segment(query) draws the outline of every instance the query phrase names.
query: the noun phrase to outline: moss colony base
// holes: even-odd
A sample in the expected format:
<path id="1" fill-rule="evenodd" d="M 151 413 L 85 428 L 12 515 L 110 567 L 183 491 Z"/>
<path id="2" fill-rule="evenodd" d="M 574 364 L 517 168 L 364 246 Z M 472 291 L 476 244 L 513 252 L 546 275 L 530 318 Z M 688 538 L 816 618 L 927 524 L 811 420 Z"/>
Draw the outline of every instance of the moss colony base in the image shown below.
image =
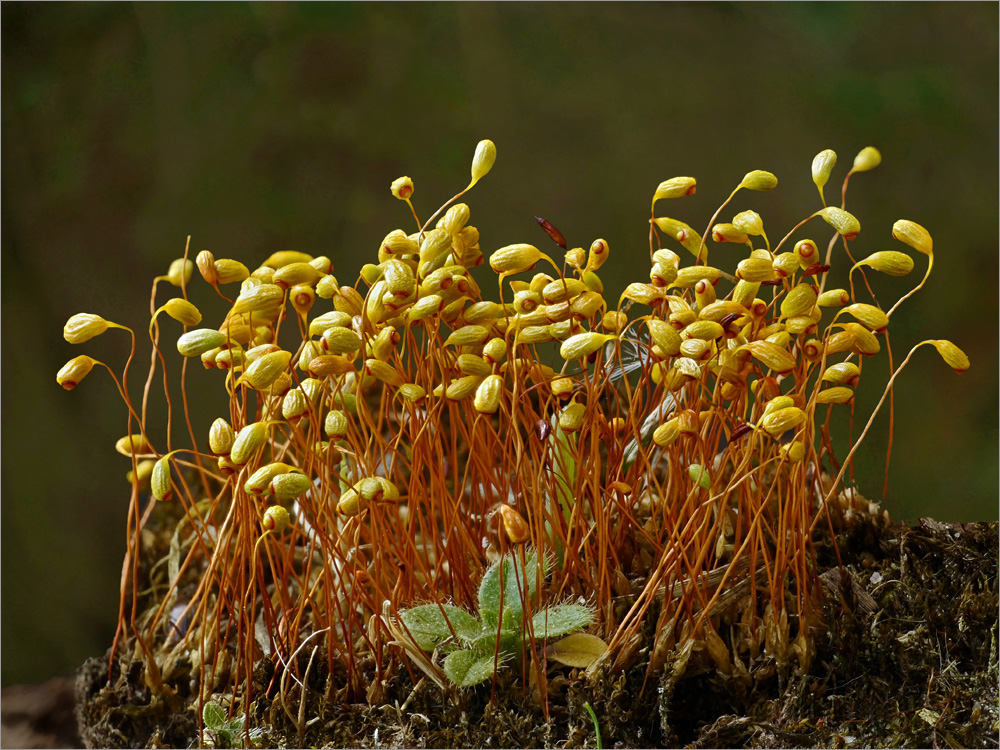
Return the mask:
<path id="1" fill-rule="evenodd" d="M 673 178 L 657 187 L 650 212 L 650 279 L 630 284 L 610 306 L 598 272 L 612 254 L 605 239 L 572 249 L 548 221 L 540 225 L 565 254 L 560 264 L 532 244 L 507 245 L 489 254 L 499 301 L 484 300 L 474 270 L 484 259 L 467 204 L 455 202 L 489 172 L 497 151 L 487 140 L 476 149 L 469 186 L 422 223 L 409 177 L 393 182 L 392 193 L 407 204 L 418 230 L 389 232 L 353 287 L 337 282 L 329 258 L 280 251 L 255 270 L 203 250 L 193 264 L 185 255 L 154 283 L 149 334 L 154 351 L 141 402 L 133 402 L 126 365 L 118 385 L 128 410 L 128 433 L 116 447 L 133 461 L 119 632 L 108 661 L 112 684 L 134 692 L 115 711 L 168 736 L 248 744 L 274 730 L 298 743 L 362 704 L 390 710 L 399 729 L 409 716 L 489 717 L 493 744 L 505 742 L 504 725 L 558 733 L 586 726 L 575 669 L 604 682 L 593 698 L 599 723 L 658 695 L 660 735 L 637 725 L 635 738 L 669 740 L 681 725 L 667 709 L 676 682 L 704 669 L 745 696 L 768 675 L 787 682 L 813 673 L 832 626 L 825 598 L 835 569 L 842 589 L 849 577 L 833 535 L 860 517 L 880 518 L 843 478 L 868 426 L 839 463 L 828 427 L 833 410 L 851 411 L 866 357 L 888 350 L 888 323 L 903 301 L 921 288 L 933 265 L 931 236 L 914 221 L 896 221 L 891 235 L 929 260 L 923 280 L 890 307 L 877 301 L 878 274 L 907 275 L 915 260 L 902 250 L 882 250 L 854 259 L 860 221 L 842 206 L 826 206 L 823 190 L 837 157 L 825 150 L 812 163 L 822 208 L 773 243 L 753 210 L 715 222 L 742 189 L 770 191 L 778 182 L 770 172 L 751 171 L 716 212 L 703 236 L 682 221 L 656 215 L 663 202 L 695 194 L 694 178 Z M 219 327 L 186 330 L 175 348 L 215 373 L 174 369 L 159 347 L 164 313 L 187 328 L 199 326 L 213 289 L 228 308 Z M 190 389 L 217 389 L 222 399 L 212 428 L 193 425 L 187 402 Z M 919 343 L 894 370 L 876 414 L 900 372 L 925 343 L 960 373 L 970 362 L 954 343 L 937 339 Z M 65 339 L 79 344 L 120 325 L 83 313 L 66 323 Z M 57 381 L 72 389 L 99 362 L 83 354 L 61 369 Z M 166 426 L 147 420 L 147 402 L 159 377 L 169 400 Z M 835 255 L 846 258 L 847 289 L 826 289 Z M 878 151 L 863 149 L 844 181 L 879 164 Z M 832 227 L 825 252 L 800 233 Z M 170 428 L 183 412 L 189 442 L 179 447 Z M 181 296 L 157 304 L 161 280 L 180 288 Z M 554 271 L 517 279 L 542 262 Z M 208 286 L 189 285 L 196 265 Z M 179 383 L 180 404 L 168 396 Z"/>
<path id="2" fill-rule="evenodd" d="M 841 527 L 837 537 L 847 577 L 835 566 L 820 576 L 825 584 L 823 616 L 829 630 L 817 638 L 817 654 L 808 671 L 780 679 L 772 661 L 761 660 L 745 675 L 721 672 L 698 641 L 685 659 L 675 659 L 643 689 L 656 631 L 646 627 L 639 647 L 620 668 L 592 675 L 552 665 L 547 679 L 548 722 L 543 713 L 537 684 L 527 685 L 519 674 L 502 673 L 495 690 L 441 689 L 424 679 L 415 690 L 412 674 L 399 667 L 385 678 L 380 704 L 329 702 L 321 659 L 308 680 L 305 701 L 296 687 L 289 698 L 274 688 L 273 668 L 263 663 L 251 720 L 263 746 L 368 747 L 597 747 L 597 734 L 583 704 L 593 705 L 604 747 L 934 747 L 996 747 L 998 739 L 997 586 L 998 524 L 943 524 L 925 520 L 916 528 L 891 528 L 862 511 Z M 88 747 L 192 746 L 198 739 L 196 691 L 183 688 L 173 703 L 154 700 L 141 679 L 142 663 L 123 656 L 114 686 L 107 685 L 107 659 L 90 659 L 78 678 L 78 708 L 83 740 Z M 202 744 L 212 744 L 217 739 L 208 731 Z M 369 659 L 364 667 L 372 677 L 375 667 Z M 724 612 L 719 622 L 732 624 L 732 617 Z M 291 718 L 282 708 L 290 700 Z"/>

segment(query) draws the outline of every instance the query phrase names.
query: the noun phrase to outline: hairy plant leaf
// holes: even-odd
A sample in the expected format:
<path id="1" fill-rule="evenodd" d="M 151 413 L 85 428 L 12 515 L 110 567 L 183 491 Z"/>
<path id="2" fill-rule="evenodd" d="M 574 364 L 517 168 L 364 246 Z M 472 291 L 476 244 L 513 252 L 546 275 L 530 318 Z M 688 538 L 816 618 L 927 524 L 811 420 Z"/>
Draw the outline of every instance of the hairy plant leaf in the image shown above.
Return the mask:
<path id="1" fill-rule="evenodd" d="M 544 639 L 564 635 L 588 626 L 593 622 L 594 616 L 590 609 L 581 605 L 569 604 L 567 605 L 555 605 L 535 614 L 532 620 L 533 628 L 536 639 Z"/>
<path id="2" fill-rule="evenodd" d="M 471 651 L 465 650 L 459 650 L 448 655 L 443 664 L 444 673 L 452 683 L 461 687 L 468 687 L 482 682 L 490 678 L 494 673 L 494 666 L 498 668 L 505 662 L 505 657 L 501 654 L 496 660 L 492 654 L 485 656 L 478 655 Z"/>
<path id="3" fill-rule="evenodd" d="M 400 618 L 417 644 L 422 650 L 431 651 L 441 643 L 452 636 L 452 631 L 462 642 L 469 644 L 482 634 L 482 626 L 474 617 L 457 607 L 446 604 L 428 604 L 405 610 L 400 613 Z"/>
<path id="4" fill-rule="evenodd" d="M 227 723 L 225 712 L 219 704 L 211 700 L 203 706 L 203 721 L 206 727 L 216 731 L 225 727 Z"/>
<path id="5" fill-rule="evenodd" d="M 607 650 L 607 645 L 603 640 L 596 636 L 584 633 L 574 633 L 550 645 L 546 650 L 546 657 L 568 666 L 580 668 L 587 668 Z"/>
<path id="6" fill-rule="evenodd" d="M 502 630 L 519 632 L 523 629 L 524 593 L 525 586 L 530 601 L 536 598 L 539 574 L 539 562 L 537 553 L 532 551 L 525 554 L 523 567 L 517 554 L 504 556 L 500 561 L 490 566 L 485 573 L 479 589 L 479 602 L 480 616 L 486 631 L 495 630 L 502 614 Z M 548 560 L 543 557 L 542 564 L 542 578 L 547 572 Z"/>

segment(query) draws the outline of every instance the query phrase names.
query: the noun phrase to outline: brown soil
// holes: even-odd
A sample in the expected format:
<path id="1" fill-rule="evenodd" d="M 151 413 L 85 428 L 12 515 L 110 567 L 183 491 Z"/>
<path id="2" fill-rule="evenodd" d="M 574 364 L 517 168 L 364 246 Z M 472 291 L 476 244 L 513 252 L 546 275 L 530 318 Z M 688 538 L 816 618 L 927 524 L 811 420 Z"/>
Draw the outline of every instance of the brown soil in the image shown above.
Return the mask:
<path id="1" fill-rule="evenodd" d="M 537 693 L 514 669 L 503 672 L 494 686 L 443 690 L 398 665 L 381 685 L 373 705 L 344 694 L 328 696 L 325 667 L 311 669 L 303 705 L 297 692 L 289 696 L 291 718 L 271 686 L 273 667 L 263 662 L 255 676 L 257 698 L 251 710 L 251 725 L 263 730 L 263 746 L 376 747 L 597 747 L 595 727 L 583 704 L 589 703 L 596 713 L 603 747 L 693 746 L 698 747 L 997 747 L 1000 742 L 998 675 L 998 523 L 946 524 L 924 519 L 917 525 L 886 528 L 871 518 L 838 535 L 844 571 L 832 564 L 825 574 L 824 628 L 817 639 L 815 655 L 805 673 L 780 668 L 769 658 L 758 659 L 741 678 L 720 673 L 704 649 L 695 648 L 688 659 L 669 658 L 658 680 L 642 685 L 650 657 L 651 633 L 635 652 L 632 665 L 588 679 L 581 671 L 554 667 L 549 674 L 547 719 Z M 81 735 L 87 747 L 185 747 L 198 745 L 198 715 L 183 684 L 168 698 L 151 699 L 138 660 L 107 686 L 107 659 L 88 660 L 78 675 L 77 696 Z"/>

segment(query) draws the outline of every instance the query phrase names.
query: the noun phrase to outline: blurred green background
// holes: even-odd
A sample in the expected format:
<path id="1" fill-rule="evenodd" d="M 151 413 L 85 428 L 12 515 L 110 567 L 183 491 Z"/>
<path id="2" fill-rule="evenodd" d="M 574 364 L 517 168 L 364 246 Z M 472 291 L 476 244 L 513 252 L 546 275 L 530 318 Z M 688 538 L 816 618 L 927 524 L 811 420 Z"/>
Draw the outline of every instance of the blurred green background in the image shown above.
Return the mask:
<path id="1" fill-rule="evenodd" d="M 71 395 L 55 385 L 55 372 L 69 358 L 86 352 L 120 369 L 128 353 L 126 334 L 113 331 L 77 349 L 63 341 L 60 330 L 69 315 L 87 310 L 142 331 L 148 314 L 150 284 L 192 237 L 191 256 L 204 249 L 254 265 L 274 250 L 295 249 L 333 257 L 338 277 L 351 280 L 388 230 L 411 225 L 387 186 L 402 173 L 415 178 L 415 204 L 425 217 L 465 184 L 476 141 L 494 139 L 500 153 L 494 170 L 468 197 L 485 252 L 521 240 L 553 251 L 532 216 L 546 216 L 577 246 L 604 236 L 613 250 L 604 279 L 611 295 L 648 274 L 648 202 L 658 181 L 682 174 L 698 177 L 698 195 L 657 208 L 700 229 L 748 169 L 772 170 L 782 182 L 772 194 L 741 193 L 722 219 L 749 207 L 761 212 L 773 238 L 820 206 L 808 172 L 815 152 L 832 147 L 841 157 L 827 194 L 835 196 L 857 150 L 872 144 L 884 154 L 881 168 L 852 178 L 847 204 L 865 228 L 853 245 L 856 256 L 901 246 L 889 237 L 893 220 L 911 217 L 934 234 L 937 266 L 927 286 L 892 319 L 895 362 L 920 338 L 950 337 L 970 354 L 974 366 L 959 378 L 928 348 L 918 355 L 896 390 L 895 438 L 886 508 L 899 521 L 926 515 L 953 521 L 997 518 L 998 5 L 992 3 L 642 4 L 7 4 L 2 5 L 2 332 L 3 336 L 2 683 L 43 680 L 104 651 L 112 637 L 124 540 L 128 461 L 112 449 L 125 430 L 125 414 L 109 377 L 97 371 Z M 857 479 L 866 495 L 881 499 L 888 417 L 880 418 L 857 462 Z M 867 363 L 855 427 L 862 425 L 884 384 L 885 357 Z M 917 271 L 908 279 L 871 278 L 878 295 L 888 304 L 919 280 L 926 259 L 917 256 Z M 197 401 L 193 421 L 207 427 L 219 406 Z M 132 381 L 138 395 L 150 353 L 142 346 Z M 731 271 L 740 253 L 714 249 L 713 262 Z M 218 380 L 198 370 L 191 381 L 219 394 Z M 198 280 L 194 299 L 219 316 Z M 814 223 L 804 235 L 826 242 L 827 227 Z"/>

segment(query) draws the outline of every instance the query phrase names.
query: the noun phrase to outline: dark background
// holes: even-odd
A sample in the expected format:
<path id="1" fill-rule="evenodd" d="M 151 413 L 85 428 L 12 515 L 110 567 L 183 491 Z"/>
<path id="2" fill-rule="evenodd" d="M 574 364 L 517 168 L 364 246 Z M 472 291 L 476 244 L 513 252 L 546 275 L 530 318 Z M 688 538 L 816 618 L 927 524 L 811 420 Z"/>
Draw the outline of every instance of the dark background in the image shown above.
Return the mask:
<path id="1" fill-rule="evenodd" d="M 61 327 L 74 312 L 93 312 L 141 331 L 147 322 L 150 284 L 192 237 L 191 256 L 204 249 L 254 265 L 279 248 L 330 255 L 342 281 L 352 280 L 388 230 L 412 225 L 387 186 L 402 173 L 415 178 L 415 203 L 424 218 L 466 183 L 475 143 L 490 137 L 500 152 L 494 171 L 467 197 L 486 252 L 522 240 L 553 250 L 531 217 L 542 214 L 578 246 L 608 238 L 613 258 L 602 272 L 610 297 L 648 273 L 648 202 L 658 181 L 682 174 L 698 177 L 698 195 L 657 208 L 700 229 L 747 170 L 768 169 L 782 182 L 772 194 L 741 193 L 722 218 L 751 207 L 761 212 L 773 238 L 821 206 L 808 172 L 814 153 L 832 147 L 841 157 L 827 192 L 833 198 L 857 151 L 870 144 L 882 150 L 883 166 L 853 178 L 847 204 L 864 226 L 853 252 L 905 248 L 889 237 L 893 220 L 910 217 L 934 234 L 937 264 L 927 286 L 895 314 L 891 331 L 896 363 L 922 338 L 951 338 L 971 355 L 973 368 L 959 378 L 926 348 L 898 381 L 888 509 L 897 521 L 927 515 L 951 521 L 997 518 L 998 7 L 995 3 L 709 4 L 333 4 L 7 4 L 2 5 L 2 386 L 2 680 L 4 685 L 69 671 L 111 643 L 124 538 L 128 461 L 112 449 L 125 430 L 125 412 L 106 373 L 96 371 L 71 395 L 54 383 L 59 366 L 83 352 L 122 368 L 128 336 L 115 330 L 79 348 L 62 341 Z M 857 480 L 866 496 L 881 499 L 888 419 L 882 417 L 857 461 Z M 865 364 L 854 433 L 881 394 L 887 364 L 884 356 Z M 902 281 L 872 274 L 872 284 L 886 306 L 920 280 L 926 260 L 918 255 L 916 272 Z M 197 278 L 193 293 L 210 323 L 221 315 Z M 208 426 L 221 400 L 196 402 L 194 422 Z M 148 342 L 140 351 L 132 382 L 137 396 L 149 358 Z M 729 271 L 741 255 L 719 247 L 711 260 Z M 218 400 L 220 384 L 199 370 L 192 380 Z M 814 224 L 806 234 L 826 244 L 826 225 Z M 166 342 L 178 332 L 165 324 Z"/>

